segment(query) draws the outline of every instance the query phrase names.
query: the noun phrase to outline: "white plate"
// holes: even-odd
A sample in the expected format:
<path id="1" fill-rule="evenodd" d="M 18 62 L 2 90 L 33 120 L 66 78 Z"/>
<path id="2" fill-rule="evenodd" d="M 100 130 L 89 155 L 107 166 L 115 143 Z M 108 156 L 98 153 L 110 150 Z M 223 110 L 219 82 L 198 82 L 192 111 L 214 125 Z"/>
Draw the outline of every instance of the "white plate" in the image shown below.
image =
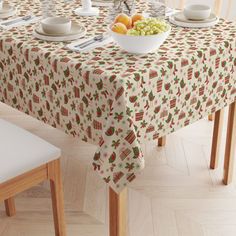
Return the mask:
<path id="1" fill-rule="evenodd" d="M 82 37 L 86 34 L 86 29 L 82 26 L 80 26 L 74 23 L 72 23 L 71 31 L 67 34 L 61 35 L 53 35 L 45 33 L 42 29 L 41 25 L 40 25 L 35 29 L 33 34 L 35 38 L 41 39 L 47 41 L 63 42 L 68 41 L 76 40 Z"/>
<path id="2" fill-rule="evenodd" d="M 2 9 L 0 11 L 0 19 L 2 19 L 7 18 L 16 14 L 17 10 L 15 7 L 8 4 L 4 4 Z"/>
<path id="3" fill-rule="evenodd" d="M 180 12 L 176 14 L 175 13 L 174 18 L 177 22 L 178 21 L 189 23 L 207 23 L 215 21 L 217 18 L 217 16 L 213 13 L 211 14 L 209 18 L 202 20 L 192 20 L 188 19 L 184 16 L 183 12 Z"/>
<path id="4" fill-rule="evenodd" d="M 170 23 L 171 23 L 178 26 L 188 28 L 206 28 L 215 26 L 219 21 L 219 18 L 217 18 L 213 21 L 209 22 L 196 21 L 192 22 L 187 22 L 177 21 L 174 16 L 170 16 L 169 19 Z"/>

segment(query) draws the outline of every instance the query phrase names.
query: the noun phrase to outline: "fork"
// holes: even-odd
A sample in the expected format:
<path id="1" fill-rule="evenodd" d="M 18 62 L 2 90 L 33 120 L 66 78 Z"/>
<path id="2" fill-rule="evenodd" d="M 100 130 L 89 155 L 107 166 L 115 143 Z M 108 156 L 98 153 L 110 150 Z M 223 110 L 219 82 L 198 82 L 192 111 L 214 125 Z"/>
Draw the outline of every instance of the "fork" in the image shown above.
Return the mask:
<path id="1" fill-rule="evenodd" d="M 83 43 L 79 44 L 73 47 L 77 48 L 78 48 L 78 47 L 82 49 L 88 46 L 93 43 L 97 42 L 101 42 L 105 39 L 107 38 L 102 34 L 97 36 L 96 36 L 93 38 Z"/>
<path id="2" fill-rule="evenodd" d="M 7 22 L 1 23 L 1 25 L 7 26 L 17 23 L 21 21 L 27 21 L 33 18 L 33 16 L 29 15 L 28 16 L 20 17 L 22 18 L 12 20 Z"/>

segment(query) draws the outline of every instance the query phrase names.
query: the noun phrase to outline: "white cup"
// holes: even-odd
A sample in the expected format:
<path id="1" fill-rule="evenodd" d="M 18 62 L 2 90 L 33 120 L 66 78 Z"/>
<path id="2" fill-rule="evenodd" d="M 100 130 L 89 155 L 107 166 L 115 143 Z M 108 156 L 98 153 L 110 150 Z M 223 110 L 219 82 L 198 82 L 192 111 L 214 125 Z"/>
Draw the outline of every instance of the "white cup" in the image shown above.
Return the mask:
<path id="1" fill-rule="evenodd" d="M 0 11 L 3 7 L 3 0 L 0 0 Z"/>

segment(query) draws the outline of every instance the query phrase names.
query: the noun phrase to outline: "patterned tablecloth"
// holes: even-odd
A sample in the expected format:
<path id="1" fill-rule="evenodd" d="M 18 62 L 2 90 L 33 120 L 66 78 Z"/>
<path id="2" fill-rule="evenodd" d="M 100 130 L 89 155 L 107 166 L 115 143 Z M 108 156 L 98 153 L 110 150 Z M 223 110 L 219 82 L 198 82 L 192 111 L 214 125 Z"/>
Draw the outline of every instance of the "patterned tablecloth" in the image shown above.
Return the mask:
<path id="1" fill-rule="evenodd" d="M 100 145 L 93 159 L 93 167 L 112 188 L 118 192 L 134 179 L 136 175 L 144 166 L 144 160 L 140 146 L 144 141 L 156 139 L 190 124 L 232 103 L 236 98 L 236 27 L 235 23 L 220 20 L 219 24 L 213 28 L 207 29 L 188 29 L 173 27 L 170 37 L 158 51 L 147 55 L 133 55 L 126 53 L 113 43 L 84 53 L 73 52 L 65 49 L 63 43 L 50 43 L 35 39 L 31 36 L 35 25 L 23 26 L 9 30 L 3 30 L 0 35 L 0 100 L 5 103 L 85 141 Z M 100 17 L 81 18 L 74 15 L 72 11 L 80 3 L 58 1 L 57 10 L 59 14 L 65 15 L 86 26 L 89 36 L 106 31 L 107 24 L 105 20 L 107 13 L 107 9 L 101 9 Z M 40 0 L 14 0 L 10 2 L 18 6 L 18 15 L 25 14 L 29 11 L 37 15 L 40 14 Z M 140 4 L 140 9 L 145 8 L 145 4 Z"/>

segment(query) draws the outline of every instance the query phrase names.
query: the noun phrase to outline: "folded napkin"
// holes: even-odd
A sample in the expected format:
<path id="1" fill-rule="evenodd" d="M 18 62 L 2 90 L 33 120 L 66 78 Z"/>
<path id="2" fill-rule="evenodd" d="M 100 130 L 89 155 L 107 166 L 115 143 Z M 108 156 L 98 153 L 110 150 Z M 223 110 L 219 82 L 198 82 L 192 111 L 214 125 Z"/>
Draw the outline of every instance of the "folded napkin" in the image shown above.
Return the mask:
<path id="1" fill-rule="evenodd" d="M 19 26 L 26 25 L 38 22 L 42 17 L 38 17 L 31 15 L 33 16 L 29 19 L 25 20 L 22 19 L 23 17 L 12 18 L 7 20 L 1 21 L 0 22 L 0 28 L 4 29 L 8 29 Z M 7 25 L 5 24 L 12 22 L 11 24 Z"/>
<path id="2" fill-rule="evenodd" d="M 179 10 L 167 7 L 166 10 L 166 17 L 168 17 L 177 13 L 181 11 Z"/>
<path id="3" fill-rule="evenodd" d="M 92 0 L 92 5 L 96 7 L 108 7 L 113 6 L 114 2 L 113 0 L 94 0 L 93 2 Z"/>
<path id="4" fill-rule="evenodd" d="M 77 47 L 76 46 L 80 44 L 88 41 L 94 38 L 95 37 L 85 38 L 87 39 L 82 39 L 72 43 L 69 44 L 65 47 L 73 51 L 83 52 L 88 51 L 95 48 L 100 47 L 102 46 L 110 43 L 114 41 L 113 40 L 109 35 L 105 35 L 105 37 L 103 41 L 101 42 L 94 42 L 91 44 L 83 48 Z"/>

